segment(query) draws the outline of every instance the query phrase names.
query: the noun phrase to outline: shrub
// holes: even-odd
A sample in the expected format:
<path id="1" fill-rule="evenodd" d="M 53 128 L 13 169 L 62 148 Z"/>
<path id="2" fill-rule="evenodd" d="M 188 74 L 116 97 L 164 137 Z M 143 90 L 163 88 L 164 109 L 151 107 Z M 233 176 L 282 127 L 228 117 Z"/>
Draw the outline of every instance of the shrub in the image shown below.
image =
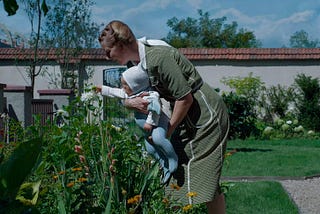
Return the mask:
<path id="1" fill-rule="evenodd" d="M 260 77 L 253 77 L 252 71 L 247 77 L 235 77 L 223 78 L 221 82 L 230 87 L 238 96 L 242 96 L 246 98 L 251 106 L 252 110 L 255 106 L 259 106 L 258 102 L 262 91 L 265 89 L 265 83 L 260 80 Z"/>
<path id="2" fill-rule="evenodd" d="M 229 136 L 232 140 L 233 139 L 237 138 L 244 139 L 248 137 L 252 134 L 256 132 L 255 124 L 256 118 L 256 117 L 253 111 L 252 106 L 246 97 L 242 96 L 238 96 L 238 95 L 232 92 L 228 93 L 230 94 L 223 94 L 222 96 L 227 106 L 230 119 L 230 127 Z"/>
<path id="3" fill-rule="evenodd" d="M 270 113 L 281 118 L 285 116 L 286 112 L 289 108 L 290 103 L 294 103 L 295 96 L 294 89 L 291 87 L 286 88 L 285 86 L 278 85 L 276 86 L 271 86 L 270 88 L 266 89 L 266 96 L 269 103 L 270 109 Z"/>
<path id="4" fill-rule="evenodd" d="M 295 82 L 297 86 L 297 100 L 296 104 L 298 111 L 298 119 L 302 122 L 304 126 L 316 131 L 320 131 L 320 86 L 318 78 L 313 78 L 304 74 L 300 74 L 295 78 Z"/>

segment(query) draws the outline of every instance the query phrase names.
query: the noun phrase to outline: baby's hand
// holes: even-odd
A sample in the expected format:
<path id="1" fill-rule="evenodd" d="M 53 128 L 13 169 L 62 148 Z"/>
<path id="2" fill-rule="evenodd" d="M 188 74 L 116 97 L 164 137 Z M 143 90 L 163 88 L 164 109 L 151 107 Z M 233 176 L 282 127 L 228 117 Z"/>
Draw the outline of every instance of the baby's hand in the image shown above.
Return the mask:
<path id="1" fill-rule="evenodd" d="M 93 86 L 92 89 L 94 91 L 97 93 L 100 93 L 102 90 L 102 86 Z"/>
<path id="2" fill-rule="evenodd" d="M 151 124 L 145 123 L 143 129 L 148 132 L 151 132 L 153 128 L 153 126 Z"/>

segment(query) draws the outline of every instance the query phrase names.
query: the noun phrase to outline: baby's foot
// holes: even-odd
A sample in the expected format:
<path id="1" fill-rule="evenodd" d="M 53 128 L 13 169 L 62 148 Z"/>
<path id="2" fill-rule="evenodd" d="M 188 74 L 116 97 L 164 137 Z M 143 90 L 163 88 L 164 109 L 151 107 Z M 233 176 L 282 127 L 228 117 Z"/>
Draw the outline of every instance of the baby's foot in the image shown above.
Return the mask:
<path id="1" fill-rule="evenodd" d="M 172 173 L 176 171 L 178 166 L 178 160 L 175 158 L 169 158 L 168 161 L 169 167 L 169 171 Z"/>
<path id="2" fill-rule="evenodd" d="M 168 170 L 170 169 L 165 169 L 164 168 L 163 173 L 161 180 L 161 184 L 164 185 L 168 185 L 169 182 L 171 177 L 172 177 L 172 175 L 170 171 Z"/>

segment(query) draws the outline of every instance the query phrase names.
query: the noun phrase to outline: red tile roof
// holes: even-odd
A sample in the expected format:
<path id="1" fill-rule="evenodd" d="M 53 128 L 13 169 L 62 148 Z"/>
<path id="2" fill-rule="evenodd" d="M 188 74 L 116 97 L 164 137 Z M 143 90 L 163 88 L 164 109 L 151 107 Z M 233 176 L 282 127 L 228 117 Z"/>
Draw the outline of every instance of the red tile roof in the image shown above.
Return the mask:
<path id="1" fill-rule="evenodd" d="M 320 48 L 224 48 L 226 49 L 218 48 L 182 48 L 178 50 L 180 50 L 188 59 L 193 60 L 234 60 L 238 61 L 245 60 L 320 60 Z M 33 49 L 0 48 L 0 60 L 31 60 L 33 55 Z M 72 57 L 72 60 L 106 60 L 104 51 L 101 49 L 86 49 L 81 51 L 78 57 Z M 63 61 L 64 51 L 57 49 L 42 49 L 38 52 L 40 60 L 41 59 Z"/>

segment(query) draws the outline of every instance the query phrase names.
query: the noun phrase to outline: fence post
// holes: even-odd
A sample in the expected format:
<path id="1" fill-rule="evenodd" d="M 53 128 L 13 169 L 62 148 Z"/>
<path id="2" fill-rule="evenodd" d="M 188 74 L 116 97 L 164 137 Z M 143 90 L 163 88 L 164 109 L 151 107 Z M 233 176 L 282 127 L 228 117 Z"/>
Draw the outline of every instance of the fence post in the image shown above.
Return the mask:
<path id="1" fill-rule="evenodd" d="M 5 107 L 4 102 L 5 104 L 4 99 L 4 95 L 3 90 L 6 86 L 6 84 L 4 84 L 0 83 L 0 114 L 4 112 L 5 108 L 4 110 Z"/>
<path id="2" fill-rule="evenodd" d="M 7 106 L 9 117 L 21 122 L 23 127 L 27 127 L 27 126 L 31 125 L 32 121 L 31 109 L 32 91 L 30 86 L 19 86 L 7 85 L 4 89 L 4 97 L 6 97 Z"/>
<path id="3" fill-rule="evenodd" d="M 0 141 L 4 141 L 5 140 L 6 132 L 6 126 L 5 128 L 6 120 L 5 122 L 6 118 L 4 114 L 3 114 L 5 111 L 5 103 L 7 102 L 5 102 L 3 90 L 6 86 L 5 84 L 0 83 L 0 116 L 1 114 L 0 121 Z"/>

